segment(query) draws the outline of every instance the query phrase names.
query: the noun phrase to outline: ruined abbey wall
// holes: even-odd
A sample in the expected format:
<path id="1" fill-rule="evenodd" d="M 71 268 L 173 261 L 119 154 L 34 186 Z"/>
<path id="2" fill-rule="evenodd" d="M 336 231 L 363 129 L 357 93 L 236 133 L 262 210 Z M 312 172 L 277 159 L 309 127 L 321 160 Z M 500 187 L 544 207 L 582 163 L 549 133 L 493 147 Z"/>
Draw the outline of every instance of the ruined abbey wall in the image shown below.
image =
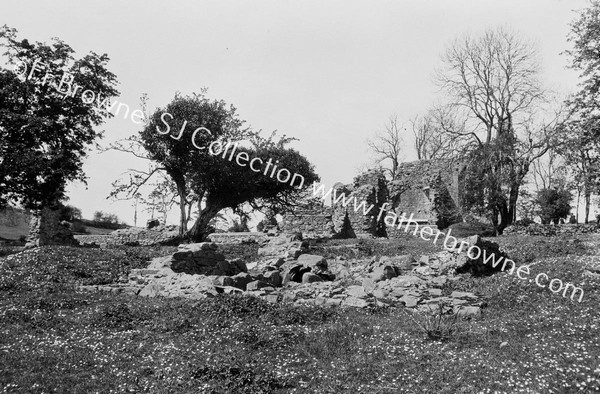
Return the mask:
<path id="1" fill-rule="evenodd" d="M 308 238 L 332 237 L 335 233 L 333 222 L 333 213 L 330 207 L 324 206 L 321 200 L 313 200 L 294 210 L 293 214 L 289 214 L 285 215 L 281 227 L 284 232 L 292 233 L 299 232 Z"/>
<path id="2" fill-rule="evenodd" d="M 414 218 L 433 224 L 445 226 L 447 222 L 453 222 L 457 220 L 456 215 L 460 205 L 459 196 L 459 178 L 461 170 L 460 164 L 449 160 L 423 160 L 406 163 L 400 163 L 397 179 L 389 183 L 390 197 L 394 204 L 396 214 L 406 213 L 407 215 L 414 214 Z"/>
<path id="3" fill-rule="evenodd" d="M 349 184 L 336 183 L 333 187 L 338 202 L 334 201 L 334 192 L 331 196 L 331 207 L 324 206 L 322 202 L 315 204 L 314 200 L 292 214 L 284 216 L 283 231 L 296 231 L 305 234 L 327 234 L 343 238 L 373 236 L 406 237 L 406 232 L 385 224 L 384 219 L 387 214 L 393 212 L 399 217 L 404 214 L 408 217 L 412 216 L 418 223 L 443 228 L 461 220 L 459 213 L 460 201 L 460 187 L 461 163 L 450 160 L 423 160 L 400 164 L 396 180 L 388 182 L 380 171 L 372 170 L 358 176 Z M 368 215 L 364 215 L 363 209 L 359 206 L 363 201 L 366 209 L 373 206 Z M 387 203 L 381 217 L 376 219 L 381 207 Z M 340 197 L 344 195 L 345 201 L 353 201 L 344 206 Z M 358 209 L 355 210 L 354 201 L 356 201 Z"/>
<path id="4" fill-rule="evenodd" d="M 385 236 L 383 225 L 383 218 L 377 219 L 379 209 L 383 203 L 388 200 L 388 191 L 385 178 L 379 171 L 369 171 L 356 177 L 352 184 L 346 185 L 339 184 L 333 185 L 339 202 L 335 202 L 332 194 L 332 205 L 334 228 L 336 234 L 340 234 L 341 237 L 357 237 L 373 235 L 380 236 Z M 366 208 L 359 207 L 356 211 L 354 202 L 343 206 L 342 201 L 338 198 L 343 194 L 347 201 L 353 200 L 357 202 L 357 208 L 363 201 Z M 368 215 L 364 215 L 364 209 L 368 209 L 373 206 Z"/>

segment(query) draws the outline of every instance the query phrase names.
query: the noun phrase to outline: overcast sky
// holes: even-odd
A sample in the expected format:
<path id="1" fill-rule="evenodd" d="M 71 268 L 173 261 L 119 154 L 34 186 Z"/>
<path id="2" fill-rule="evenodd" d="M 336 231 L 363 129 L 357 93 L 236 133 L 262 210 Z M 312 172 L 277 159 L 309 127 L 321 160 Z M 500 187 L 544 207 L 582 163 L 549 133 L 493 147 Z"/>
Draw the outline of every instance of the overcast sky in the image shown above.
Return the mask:
<path id="1" fill-rule="evenodd" d="M 242 119 L 255 129 L 276 130 L 299 139 L 293 146 L 307 156 L 328 187 L 337 182 L 350 183 L 358 167 L 371 159 L 364 141 L 383 127 L 390 115 L 395 114 L 404 122 L 423 112 L 440 97 L 432 77 L 435 68 L 440 66 L 440 54 L 451 41 L 465 33 L 478 33 L 489 27 L 505 26 L 537 44 L 540 54 L 544 81 L 548 87 L 567 93 L 576 89 L 577 73 L 566 68 L 569 59 L 560 53 L 569 47 L 566 37 L 575 10 L 586 7 L 586 0 L 530 0 L 294 1 L 106 1 L 43 1 L 1 0 L 0 5 L 1 22 L 18 29 L 20 38 L 46 42 L 52 37 L 59 37 L 75 49 L 78 57 L 91 50 L 110 55 L 109 69 L 118 76 L 120 93 L 119 101 L 138 109 L 140 94 L 147 93 L 150 98 L 150 109 L 168 104 L 177 90 L 187 95 L 207 86 L 209 98 L 222 99 L 236 106 Z M 111 182 L 130 167 L 144 166 L 124 154 L 92 152 L 83 169 L 89 178 L 87 190 L 81 183 L 69 187 L 70 204 L 81 208 L 87 218 L 97 210 L 112 212 L 133 225 L 133 213 L 130 203 L 107 201 Z M 119 116 L 106 122 L 104 144 L 136 133 L 141 127 Z M 406 134 L 406 160 L 416 159 L 410 136 Z M 177 222 L 176 214 L 169 221 Z"/>

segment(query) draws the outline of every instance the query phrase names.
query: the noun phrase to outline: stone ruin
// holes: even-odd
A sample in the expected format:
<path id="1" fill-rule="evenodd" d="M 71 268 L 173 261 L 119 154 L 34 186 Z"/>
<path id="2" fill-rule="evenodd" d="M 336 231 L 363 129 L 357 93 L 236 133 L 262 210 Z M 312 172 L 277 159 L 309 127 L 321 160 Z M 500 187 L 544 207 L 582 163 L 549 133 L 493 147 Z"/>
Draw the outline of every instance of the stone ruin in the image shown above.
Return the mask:
<path id="1" fill-rule="evenodd" d="M 458 249 L 447 250 L 415 259 L 410 255 L 360 259 L 347 259 L 339 257 L 329 261 L 323 257 L 310 253 L 309 243 L 297 235 L 280 234 L 264 241 L 258 253 L 259 261 L 245 262 L 239 259 L 227 260 L 219 251 L 218 245 L 211 242 L 179 245 L 178 251 L 168 256 L 153 259 L 146 269 L 133 269 L 124 282 L 105 286 L 81 286 L 81 290 L 118 292 L 146 297 L 178 297 L 198 299 L 224 294 L 238 293 L 258 297 L 272 303 L 289 303 L 295 305 L 313 305 L 355 307 L 405 307 L 414 311 L 452 313 L 460 315 L 475 315 L 480 313 L 484 302 L 473 293 L 443 290 L 445 284 L 458 279 L 461 273 L 485 274 L 493 268 L 479 261 L 470 259 Z M 505 256 L 494 243 L 472 236 L 465 241 L 478 246 L 488 252 Z"/>
<path id="2" fill-rule="evenodd" d="M 59 218 L 60 214 L 58 210 L 52 209 L 44 206 L 43 208 L 32 213 L 27 240 L 26 247 L 36 247 L 46 245 L 70 245 L 77 246 L 78 244 L 68 226 L 60 222 Z"/>
<path id="3" fill-rule="evenodd" d="M 461 163 L 448 159 L 443 160 L 423 160 L 399 164 L 397 180 L 388 182 L 379 170 L 370 170 L 356 177 L 351 184 L 336 183 L 333 187 L 338 197 L 343 194 L 347 200 L 355 198 L 358 205 L 364 201 L 367 208 L 373 203 L 374 208 L 365 216 L 361 207 L 356 212 L 352 203 L 344 207 L 341 201 L 335 203 L 332 192 L 331 199 L 331 206 L 324 205 L 322 200 L 317 197 L 308 199 L 304 204 L 284 216 L 282 230 L 288 232 L 301 232 L 306 238 L 331 237 L 348 238 L 372 236 L 395 238 L 406 232 L 386 225 L 383 220 L 388 212 L 394 212 L 399 218 L 404 212 L 408 218 L 412 213 L 414 221 L 433 227 L 445 228 L 454 223 L 461 221 L 460 210 L 460 195 L 463 167 Z M 380 208 L 386 203 L 384 213 L 377 219 Z"/>

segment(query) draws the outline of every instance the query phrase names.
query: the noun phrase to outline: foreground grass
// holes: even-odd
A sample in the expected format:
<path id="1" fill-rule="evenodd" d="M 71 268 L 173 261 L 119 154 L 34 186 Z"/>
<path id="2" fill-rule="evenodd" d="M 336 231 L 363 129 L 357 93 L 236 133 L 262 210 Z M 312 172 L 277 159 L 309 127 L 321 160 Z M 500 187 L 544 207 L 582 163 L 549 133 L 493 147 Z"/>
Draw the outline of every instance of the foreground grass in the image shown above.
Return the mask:
<path id="1" fill-rule="evenodd" d="M 457 331 L 445 342 L 431 341 L 404 310 L 348 310 L 317 308 L 294 308 L 284 305 L 271 305 L 254 298 L 220 297 L 200 301 L 173 299 L 143 299 L 116 294 L 76 292 L 75 285 L 111 283 L 131 268 L 144 266 L 145 259 L 167 253 L 165 248 L 76 249 L 56 246 L 0 259 L 12 269 L 0 275 L 0 393 L 122 393 L 388 393 L 597 392 L 600 388 L 600 322 L 598 282 L 582 278 L 582 268 L 600 256 L 593 256 L 599 239 L 559 240 L 545 243 L 538 239 L 508 238 L 499 239 L 520 264 L 534 262 L 533 275 L 538 271 L 583 286 L 586 294 L 582 303 L 575 303 L 534 285 L 502 274 L 483 278 L 466 278 L 455 282 L 443 291 L 462 290 L 474 291 L 484 296 L 488 304 L 482 316 L 458 322 Z"/>

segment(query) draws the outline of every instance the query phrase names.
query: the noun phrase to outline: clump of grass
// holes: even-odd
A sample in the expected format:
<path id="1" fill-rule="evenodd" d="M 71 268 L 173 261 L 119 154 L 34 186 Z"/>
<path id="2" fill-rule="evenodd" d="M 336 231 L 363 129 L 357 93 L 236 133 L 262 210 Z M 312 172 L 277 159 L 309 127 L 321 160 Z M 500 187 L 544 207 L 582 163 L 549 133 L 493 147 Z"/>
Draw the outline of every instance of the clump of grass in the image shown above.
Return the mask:
<path id="1" fill-rule="evenodd" d="M 446 305 L 440 304 L 437 308 L 433 309 L 428 313 L 416 313 L 407 312 L 411 319 L 427 337 L 428 339 L 436 341 L 448 341 L 452 339 L 456 339 L 458 335 L 462 333 L 464 329 L 464 327 L 457 313 L 451 314 L 447 313 L 448 309 Z"/>

